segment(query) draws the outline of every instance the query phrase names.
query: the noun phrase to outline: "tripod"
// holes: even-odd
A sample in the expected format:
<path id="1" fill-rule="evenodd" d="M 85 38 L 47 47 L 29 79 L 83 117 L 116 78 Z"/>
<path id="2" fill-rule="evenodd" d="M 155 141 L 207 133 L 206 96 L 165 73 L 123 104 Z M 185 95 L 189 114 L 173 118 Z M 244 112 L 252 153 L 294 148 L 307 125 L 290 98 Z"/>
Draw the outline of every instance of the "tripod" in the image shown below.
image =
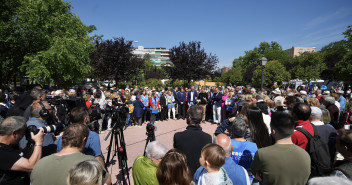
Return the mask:
<path id="1" fill-rule="evenodd" d="M 127 159 L 126 146 L 123 131 L 120 121 L 120 116 L 115 123 L 112 129 L 105 138 L 105 142 L 111 134 L 110 141 L 108 148 L 108 152 L 106 160 L 106 167 L 107 167 L 111 164 L 112 164 L 113 159 L 117 154 L 119 166 L 119 169 L 121 169 L 122 179 L 123 185 L 130 185 L 129 170 L 127 162 Z M 110 160 L 110 157 L 111 151 L 114 146 L 114 151 L 112 156 Z M 127 181 L 126 178 L 126 174 L 127 176 Z"/>
<path id="2" fill-rule="evenodd" d="M 146 148 L 149 142 L 155 141 L 155 131 L 154 133 L 155 128 L 154 124 L 148 123 L 146 128 L 147 132 L 146 133 L 147 137 L 145 146 L 144 153 L 143 155 L 146 156 Z"/>

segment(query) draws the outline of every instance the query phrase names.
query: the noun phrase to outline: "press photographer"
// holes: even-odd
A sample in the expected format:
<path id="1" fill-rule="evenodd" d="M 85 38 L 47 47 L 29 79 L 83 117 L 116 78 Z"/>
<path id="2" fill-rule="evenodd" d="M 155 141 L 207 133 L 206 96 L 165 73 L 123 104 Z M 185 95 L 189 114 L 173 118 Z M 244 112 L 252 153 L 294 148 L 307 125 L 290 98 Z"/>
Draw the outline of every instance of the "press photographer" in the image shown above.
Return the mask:
<path id="1" fill-rule="evenodd" d="M 89 129 L 89 134 L 85 145 L 83 153 L 87 155 L 91 155 L 101 162 L 104 167 L 104 162 L 102 156 L 100 141 L 99 136 L 98 134 L 90 130 Z M 70 120 L 73 124 L 78 123 L 86 125 L 88 125 L 90 121 L 90 118 L 88 113 L 85 107 L 77 107 L 72 109 L 70 116 Z M 62 138 L 61 135 L 58 139 L 57 144 L 57 152 L 60 152 L 62 148 Z"/>
<path id="2" fill-rule="evenodd" d="M 32 104 L 31 109 L 31 115 L 28 121 L 27 122 L 27 127 L 34 126 L 38 128 L 44 127 L 48 126 L 47 120 L 48 120 L 52 117 L 53 111 L 52 107 L 45 101 L 41 101 L 36 103 Z M 56 152 L 56 146 L 55 142 L 56 138 L 54 132 L 49 132 L 51 133 L 47 133 L 44 137 L 43 144 L 43 157 L 52 154 Z M 29 137 L 30 133 L 28 131 L 26 135 L 26 136 L 21 139 L 19 143 L 19 147 L 24 150 L 30 154 L 34 147 L 34 143 L 33 142 Z"/>
<path id="3" fill-rule="evenodd" d="M 27 159 L 23 157 L 23 153 L 21 151 L 17 150 L 15 146 L 18 145 L 20 139 L 24 136 L 26 129 L 26 122 L 24 117 L 18 116 L 12 116 L 14 117 L 9 117 L 2 122 L 0 122 L 0 178 L 0 184 L 12 185 L 25 185 L 29 184 L 29 180 L 28 173 L 24 172 L 31 172 L 34 166 L 41 157 L 42 153 L 43 132 L 39 132 L 35 135 L 31 132 L 31 139 L 34 141 L 35 145 L 32 155 Z"/>
<path id="4" fill-rule="evenodd" d="M 96 98 L 91 102 L 95 105 L 99 105 L 99 107 L 102 113 L 101 116 L 102 117 L 98 119 L 99 127 L 99 132 L 101 132 L 102 128 L 102 126 L 105 114 L 104 113 L 104 112 L 106 105 L 105 97 L 99 89 L 97 92 L 96 91 L 94 97 Z"/>

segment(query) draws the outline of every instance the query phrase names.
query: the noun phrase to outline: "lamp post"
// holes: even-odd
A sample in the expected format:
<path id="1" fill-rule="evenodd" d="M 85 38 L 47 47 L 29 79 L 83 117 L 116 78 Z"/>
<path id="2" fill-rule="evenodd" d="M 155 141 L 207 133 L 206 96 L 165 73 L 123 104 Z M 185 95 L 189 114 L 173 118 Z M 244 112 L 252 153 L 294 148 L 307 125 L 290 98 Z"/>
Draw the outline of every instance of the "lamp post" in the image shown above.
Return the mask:
<path id="1" fill-rule="evenodd" d="M 262 72 L 261 75 L 261 91 L 263 88 L 263 81 L 264 75 L 263 77 L 264 72 L 263 69 L 264 71 L 264 66 L 265 66 L 267 62 L 267 58 L 263 57 L 261 59 Z"/>

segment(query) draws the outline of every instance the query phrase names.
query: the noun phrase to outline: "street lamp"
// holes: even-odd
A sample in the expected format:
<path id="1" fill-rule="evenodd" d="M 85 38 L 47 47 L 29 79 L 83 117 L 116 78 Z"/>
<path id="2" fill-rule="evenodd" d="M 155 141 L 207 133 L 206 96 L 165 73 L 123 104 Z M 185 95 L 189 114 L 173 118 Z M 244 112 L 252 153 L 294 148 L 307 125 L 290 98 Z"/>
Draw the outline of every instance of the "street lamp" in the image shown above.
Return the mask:
<path id="1" fill-rule="evenodd" d="M 261 91 L 263 88 L 263 81 L 264 75 L 263 77 L 264 71 L 263 73 L 264 67 L 265 66 L 267 62 L 267 58 L 263 57 L 261 59 L 262 72 L 261 77 Z"/>

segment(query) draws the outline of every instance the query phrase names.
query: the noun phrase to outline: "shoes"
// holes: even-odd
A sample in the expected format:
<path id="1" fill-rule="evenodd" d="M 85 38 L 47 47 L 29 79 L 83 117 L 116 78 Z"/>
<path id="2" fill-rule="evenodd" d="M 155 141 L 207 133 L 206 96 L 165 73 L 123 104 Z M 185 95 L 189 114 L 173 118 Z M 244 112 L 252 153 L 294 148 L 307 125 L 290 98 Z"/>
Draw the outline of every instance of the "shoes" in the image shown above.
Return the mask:
<path id="1" fill-rule="evenodd" d="M 205 120 L 203 120 L 202 123 L 205 123 Z"/>

